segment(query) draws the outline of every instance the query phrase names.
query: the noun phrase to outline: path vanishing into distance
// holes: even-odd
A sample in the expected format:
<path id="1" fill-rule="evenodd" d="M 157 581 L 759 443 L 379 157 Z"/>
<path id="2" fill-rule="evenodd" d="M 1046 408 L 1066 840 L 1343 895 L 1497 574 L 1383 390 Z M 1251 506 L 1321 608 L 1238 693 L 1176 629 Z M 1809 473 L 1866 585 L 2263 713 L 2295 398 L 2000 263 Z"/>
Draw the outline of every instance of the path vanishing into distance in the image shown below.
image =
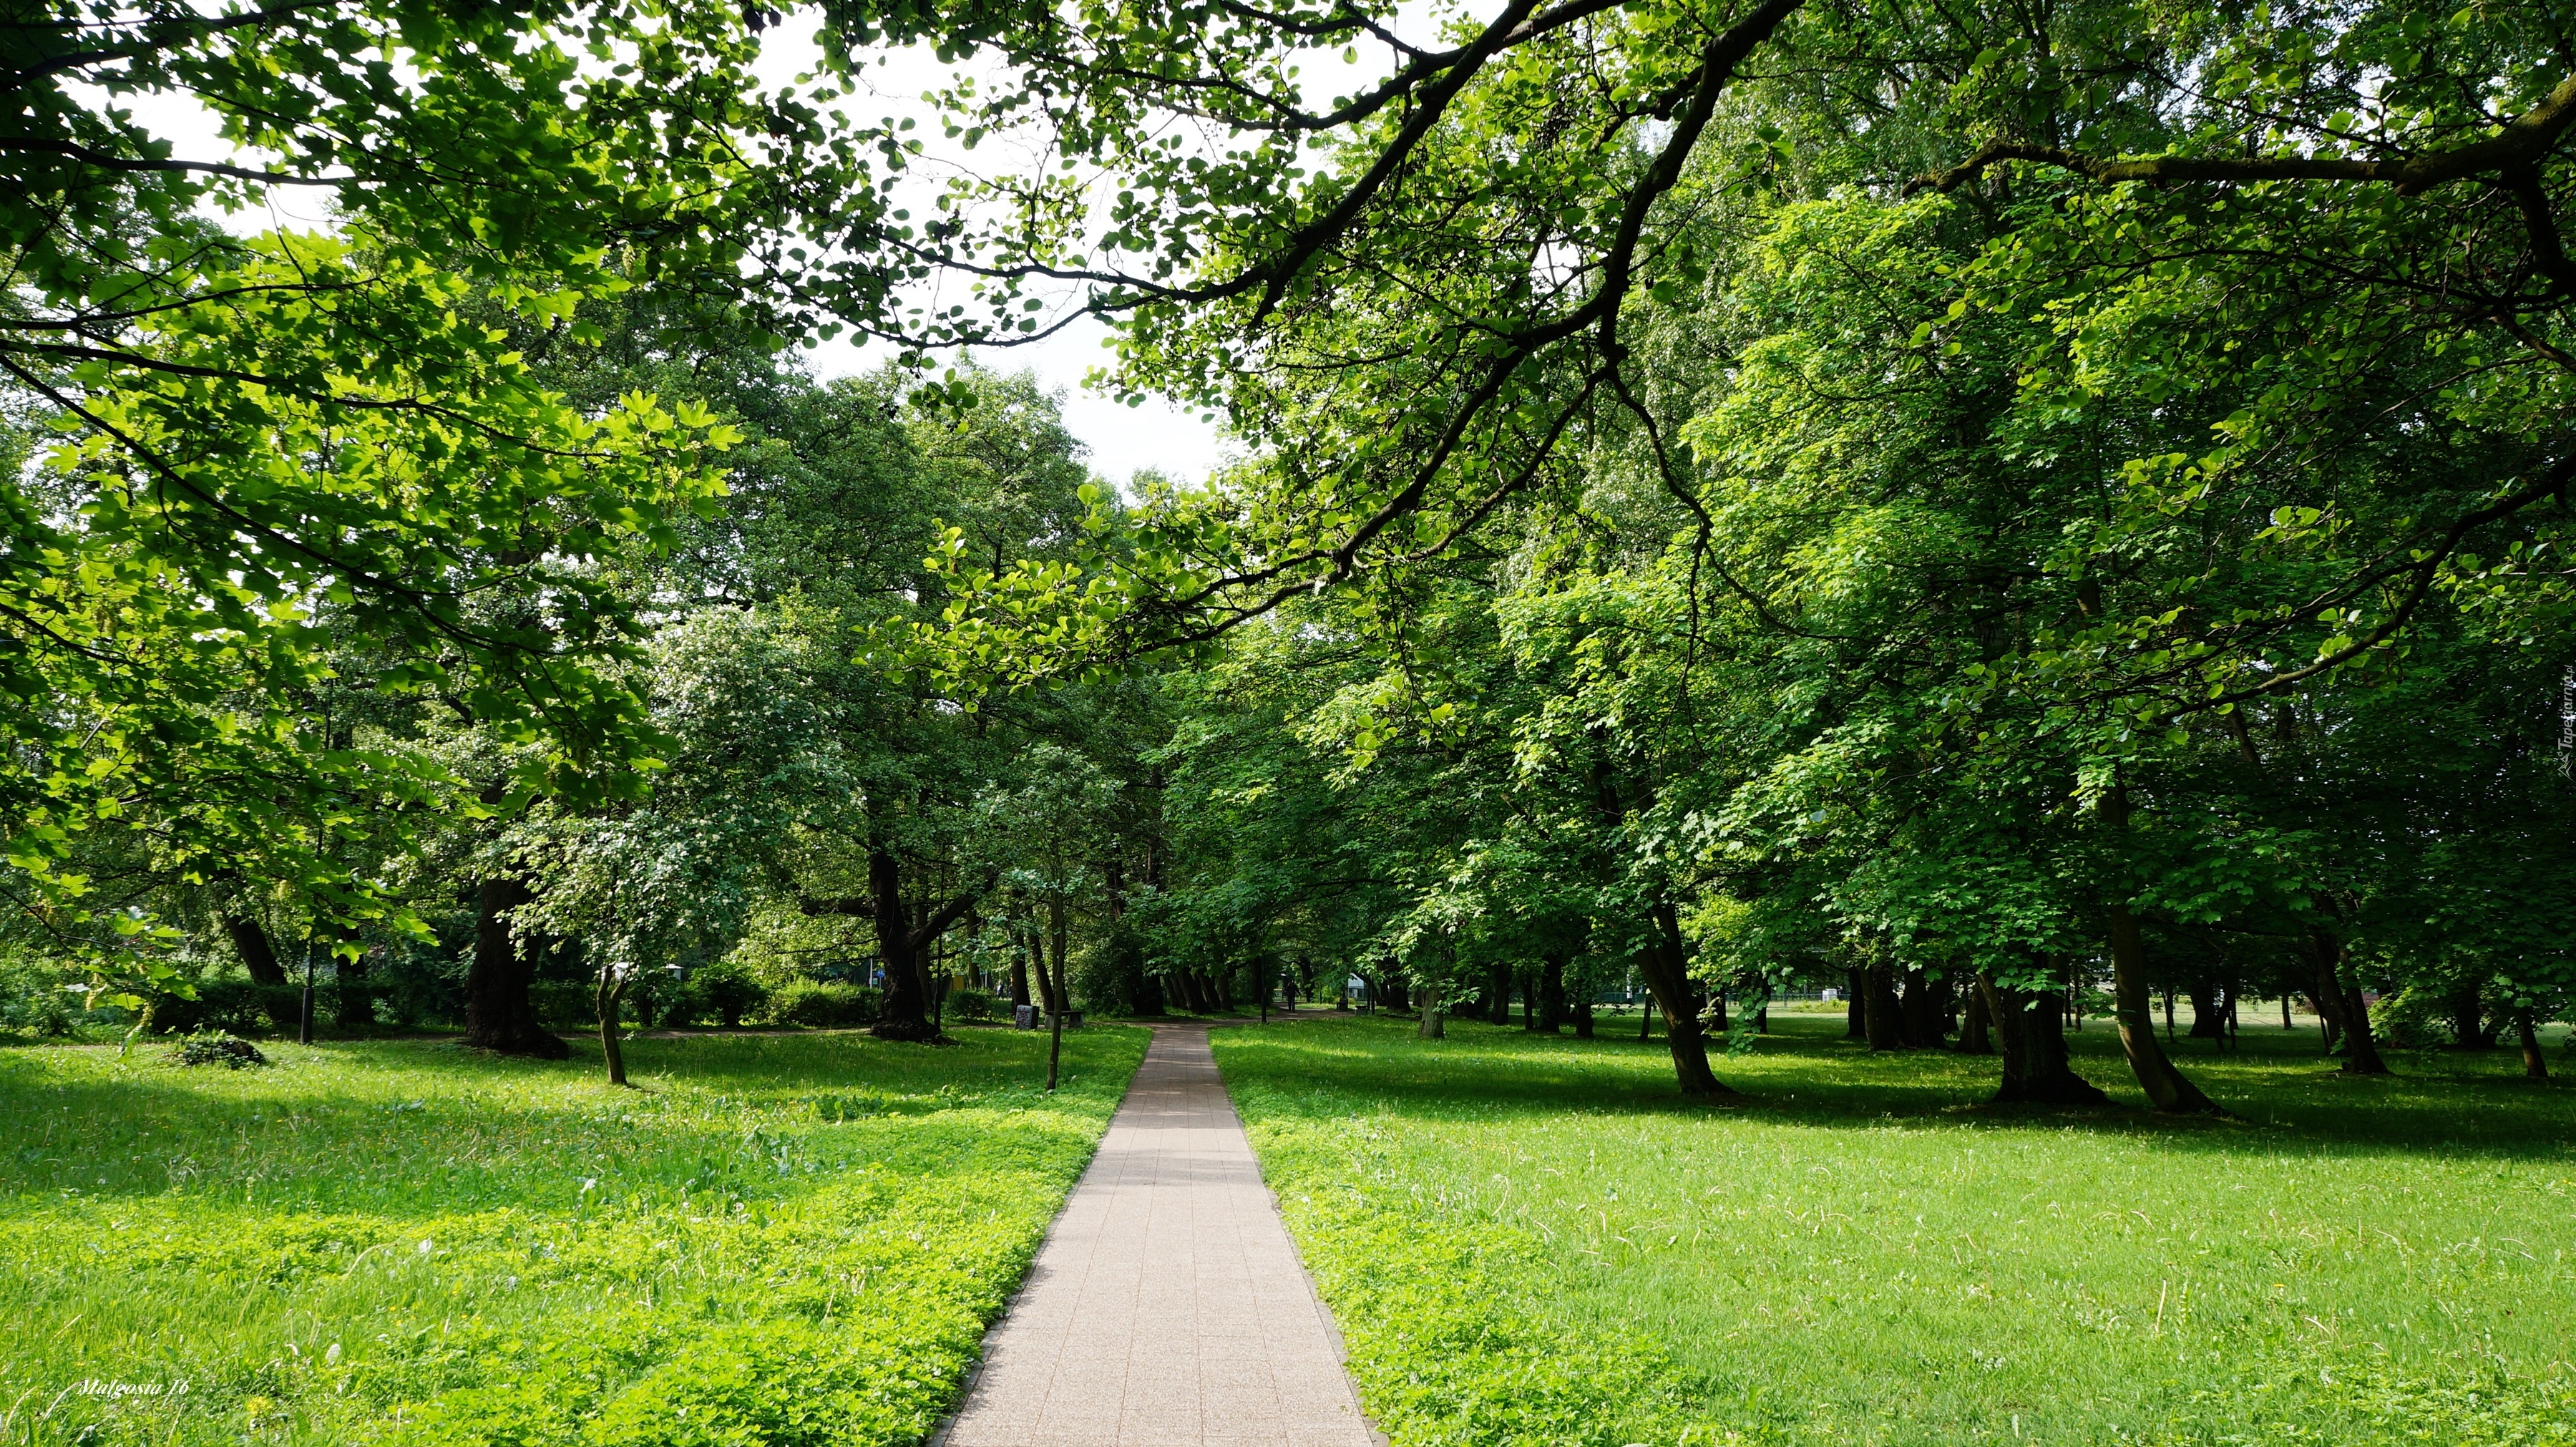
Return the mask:
<path id="1" fill-rule="evenodd" d="M 1203 1025 L 1161 1025 L 1094 1159 L 1046 1239 L 1017 1298 L 986 1339 L 985 1364 L 939 1447 L 1370 1447 L 1380 1440 L 1365 1423 L 1341 1359 L 1339 1338 L 1291 1243 L 1219 1076 Z"/>

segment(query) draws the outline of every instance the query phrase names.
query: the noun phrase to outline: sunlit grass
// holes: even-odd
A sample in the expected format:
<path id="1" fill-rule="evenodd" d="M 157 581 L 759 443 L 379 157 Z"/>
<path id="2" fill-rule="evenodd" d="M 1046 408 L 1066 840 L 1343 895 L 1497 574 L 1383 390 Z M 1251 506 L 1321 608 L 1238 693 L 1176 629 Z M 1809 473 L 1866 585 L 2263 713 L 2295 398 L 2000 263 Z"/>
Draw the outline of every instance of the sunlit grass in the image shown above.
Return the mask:
<path id="1" fill-rule="evenodd" d="M 951 1405 L 964 1368 L 1091 1152 L 1144 1048 L 1145 1032 L 1109 1025 L 1066 1036 L 1064 1089 L 1044 1095 L 1042 1036 L 966 1030 L 955 1047 L 892 1046 L 857 1033 L 632 1041 L 626 1049 L 639 1092 L 602 1084 L 594 1044 L 565 1066 L 495 1060 L 420 1042 L 268 1047 L 269 1069 L 173 1068 L 155 1051 L 55 1047 L 0 1052 L 0 1443 L 910 1443 Z"/>
<path id="2" fill-rule="evenodd" d="M 2515 1054 L 2399 1056 L 2393 1081 L 2333 1076 L 2312 1032 L 2247 1027 L 2239 1054 L 2185 1040 L 2175 1052 L 2237 1121 L 2171 1121 L 2148 1116 L 2099 1023 L 2076 1042 L 2078 1066 L 2129 1106 L 2088 1113 L 1985 1108 L 1995 1062 L 1934 1051 L 1875 1057 L 1841 1041 L 1840 1019 L 1780 1015 L 1781 1034 L 1719 1069 L 1758 1103 L 1721 1111 L 1677 1099 L 1664 1047 L 1610 1025 L 1590 1044 L 1453 1021 L 1446 1043 L 1416 1042 L 1406 1021 L 1315 1022 L 1217 1034 L 1219 1060 L 1305 1255 L 1344 1325 L 1365 1402 L 1398 1444 L 1700 1442 L 2576 1443 L 2576 1089 L 2522 1080 Z"/>

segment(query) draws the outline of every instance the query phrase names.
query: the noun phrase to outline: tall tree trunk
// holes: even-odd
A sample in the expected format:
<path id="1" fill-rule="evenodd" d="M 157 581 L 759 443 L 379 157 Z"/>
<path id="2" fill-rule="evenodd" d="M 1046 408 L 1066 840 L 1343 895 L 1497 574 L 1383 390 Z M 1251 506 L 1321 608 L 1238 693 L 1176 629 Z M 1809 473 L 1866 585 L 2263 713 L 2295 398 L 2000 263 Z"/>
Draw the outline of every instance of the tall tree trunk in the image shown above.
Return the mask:
<path id="1" fill-rule="evenodd" d="M 1596 1025 L 1592 992 L 1588 990 L 1575 992 L 1569 1008 L 1577 1039 L 1595 1039 Z"/>
<path id="2" fill-rule="evenodd" d="M 1375 989 L 1376 1001 L 1381 1010 L 1399 1014 L 1408 1012 L 1412 1007 L 1408 985 L 1400 974 L 1389 971 Z"/>
<path id="3" fill-rule="evenodd" d="M 1638 1039 L 1641 1044 L 1651 1039 L 1651 1030 L 1656 1006 L 1650 989 L 1641 1004 L 1641 1025 Z"/>
<path id="4" fill-rule="evenodd" d="M 277 959 L 272 943 L 260 921 L 247 914 L 228 912 L 221 916 L 222 924 L 254 983 L 263 986 L 285 986 L 291 983 Z"/>
<path id="5" fill-rule="evenodd" d="M 1014 916 L 1006 922 L 1006 929 L 1011 941 L 1011 952 L 1008 973 L 1008 984 L 1011 1002 L 1015 1009 L 1032 1004 L 1027 938 L 1022 921 Z"/>
<path id="6" fill-rule="evenodd" d="M 929 1041 L 938 1033 L 929 1016 L 928 992 L 914 941 L 917 931 L 903 895 L 900 862 L 890 850 L 871 846 L 868 856 L 869 898 L 885 980 L 879 1019 L 870 1032 L 879 1038 L 900 1041 Z"/>
<path id="7" fill-rule="evenodd" d="M 348 944 L 359 946 L 355 957 L 338 957 L 336 965 L 336 1021 L 343 1030 L 360 1030 L 372 1027 L 377 1023 L 374 995 L 369 987 L 369 968 L 364 949 L 358 940 L 356 931 L 350 930 L 345 937 Z"/>
<path id="8" fill-rule="evenodd" d="M 1990 1027 L 1992 1019 L 1987 992 L 1981 980 L 1972 982 L 1967 992 L 1963 1024 L 1957 1049 L 1962 1054 L 1985 1055 L 1994 1053 Z"/>
<path id="9" fill-rule="evenodd" d="M 2221 1114 L 2225 1113 L 2173 1065 L 2154 1029 L 2152 991 L 2146 976 L 2147 967 L 2138 923 L 2124 901 L 2108 905 L 2110 942 L 2114 976 L 2114 1014 L 2124 1054 L 2153 1107 L 2160 1112 L 2180 1114 Z"/>
<path id="10" fill-rule="evenodd" d="M 465 1045 L 497 1053 L 558 1060 L 570 1058 L 569 1044 L 539 1026 L 530 993 L 534 967 L 523 947 L 511 935 L 509 912 L 533 899 L 523 883 L 513 876 L 492 876 L 479 881 L 477 892 L 478 914 L 475 953 L 465 979 Z"/>
<path id="11" fill-rule="evenodd" d="M 1069 913 L 1061 897 L 1050 899 L 1048 906 L 1053 962 L 1049 977 L 1053 986 L 1053 1008 L 1059 1016 L 1070 1011 L 1068 963 Z"/>
<path id="12" fill-rule="evenodd" d="M 1549 1033 L 1560 1033 L 1567 1020 L 1566 968 L 1568 961 L 1564 954 L 1551 954 L 1545 958 L 1539 973 L 1541 1029 Z"/>
<path id="13" fill-rule="evenodd" d="M 1656 935 L 1655 945 L 1640 956 L 1639 969 L 1666 1018 L 1668 1043 L 1679 1088 L 1684 1095 L 1740 1101 L 1740 1093 L 1718 1081 L 1711 1070 L 1699 1015 L 1700 1003 L 1697 984 L 1688 975 L 1688 958 L 1675 907 L 1668 902 L 1655 905 L 1653 913 Z"/>
<path id="14" fill-rule="evenodd" d="M 2531 1009 L 2525 1008 L 2516 1012 L 2515 1021 L 2526 1078 L 2547 1079 L 2549 1074 L 2535 1024 L 2534 1013 Z"/>
<path id="15" fill-rule="evenodd" d="M 1868 1043 L 1872 1051 L 1902 1050 L 1904 1043 L 1900 1003 L 1884 968 L 1873 966 L 1864 971 L 1864 1018 Z"/>
<path id="16" fill-rule="evenodd" d="M 1707 1002 L 1705 1013 L 1705 1029 L 1721 1035 L 1731 1033 L 1731 1025 L 1729 1021 L 1727 992 L 1721 988 Z"/>
<path id="17" fill-rule="evenodd" d="M 2173 1065 L 2155 1034 L 2145 952 L 2137 921 L 2124 898 L 2107 902 L 2114 985 L 2114 1013 L 2124 1054 L 2153 1107 L 2161 1113 L 2218 1114 L 2225 1113 Z M 2125 836 L 2129 823 L 2129 806 L 2125 785 L 2116 785 L 2104 795 L 2103 810 L 2114 832 Z"/>
<path id="18" fill-rule="evenodd" d="M 595 1001 L 599 1037 L 602 1045 L 609 1081 L 613 1086 L 626 1087 L 628 1083 L 619 1035 L 619 1007 L 628 985 L 622 978 L 613 981 L 604 975 L 596 986 Z"/>
<path id="19" fill-rule="evenodd" d="M 1512 989 L 1512 974 L 1506 967 L 1498 963 L 1489 967 L 1484 1003 L 1488 1023 L 1507 1026 L 1510 1022 L 1510 1008 Z"/>
<path id="20" fill-rule="evenodd" d="M 2188 1032 L 2189 1038 L 2223 1040 L 2225 1036 L 2225 1009 L 2220 984 L 2209 980 L 2195 980 L 2189 989 L 2196 1019 Z"/>
<path id="21" fill-rule="evenodd" d="M 1904 1043 L 1908 1048 L 1933 1049 L 1940 1047 L 1943 1037 L 1931 984 L 1925 972 L 1920 970 L 1905 971 L 1900 1007 L 1901 1027 Z"/>
<path id="22" fill-rule="evenodd" d="M 1856 967 L 1847 971 L 1846 1001 L 1847 1039 L 1865 1040 L 1869 1038 L 1867 1027 L 1868 970 Z"/>
<path id="23" fill-rule="evenodd" d="M 1988 975 L 1977 976 L 1977 989 L 2001 1046 L 2002 1074 L 1995 1101 L 2071 1105 L 2108 1104 L 2108 1096 L 2072 1070 L 2064 1036 L 2064 1002 L 2055 991 L 2027 992 L 2005 990 L 1995 985 Z"/>
<path id="24" fill-rule="evenodd" d="M 2343 952 L 2339 934 L 2325 927 L 2310 927 L 2310 942 L 2319 973 L 2320 992 L 2336 1006 L 2336 1023 L 2346 1054 L 2343 1073 L 2355 1075 L 2382 1075 L 2391 1073 L 2378 1049 L 2366 999 L 2359 987 L 2345 981 L 2341 972 Z"/>
<path id="25" fill-rule="evenodd" d="M 1426 987 L 1419 991 L 1419 1018 L 1417 1028 L 1417 1039 L 1436 1040 L 1445 1038 L 1445 1023 L 1442 1013 L 1437 1007 L 1437 994 L 1431 988 Z"/>
<path id="26" fill-rule="evenodd" d="M 2477 1051 L 2492 1050 L 2497 1046 L 2498 1023 L 2489 1020 L 2478 982 L 2471 978 L 2449 992 L 2446 1001 L 2456 1048 Z"/>

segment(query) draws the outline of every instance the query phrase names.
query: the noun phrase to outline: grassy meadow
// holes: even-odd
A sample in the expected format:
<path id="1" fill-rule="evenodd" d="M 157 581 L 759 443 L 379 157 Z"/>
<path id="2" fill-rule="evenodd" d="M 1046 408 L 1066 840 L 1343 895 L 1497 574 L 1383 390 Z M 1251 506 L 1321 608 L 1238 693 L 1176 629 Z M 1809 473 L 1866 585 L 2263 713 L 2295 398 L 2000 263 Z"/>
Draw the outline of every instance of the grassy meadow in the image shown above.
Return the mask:
<path id="1" fill-rule="evenodd" d="M 1844 1040 L 1841 1017 L 1781 1015 L 1756 1052 L 1718 1065 L 1756 1104 L 1720 1110 L 1677 1098 L 1663 1041 L 1637 1044 L 1634 1015 L 1590 1043 L 1453 1020 L 1447 1042 L 1417 1042 L 1407 1020 L 1337 1019 L 1217 1033 L 1218 1060 L 1307 1262 L 1342 1323 L 1364 1404 L 1397 1445 L 1788 1443 L 2576 1444 L 2576 1083 L 2554 1041 L 2561 1080 L 2524 1082 L 2516 1054 L 2397 1054 L 2397 1079 L 2338 1079 L 2310 1031 L 2248 1025 L 2234 1055 L 2186 1040 L 2174 1052 L 2237 1120 L 2175 1122 L 2147 1114 L 2102 1022 L 2074 1040 L 2077 1067 L 2125 1104 L 2094 1111 L 1986 1107 L 1995 1061 L 1934 1051 L 1874 1057 Z"/>
<path id="2" fill-rule="evenodd" d="M 1145 1031 L 1106 1025 L 1066 1036 L 1064 1089 L 1043 1094 L 1043 1036 L 966 1030 L 953 1047 L 894 1046 L 856 1033 L 634 1040 L 626 1049 L 638 1091 L 606 1087 L 592 1041 L 567 1065 L 496 1060 L 421 1041 L 267 1046 L 269 1068 L 173 1067 L 156 1048 L 0 1048 L 0 1444 L 384 1443 L 392 1447 L 846 1447 L 913 1442 L 952 1405 L 963 1371 L 1095 1145 L 1147 1042 Z"/>

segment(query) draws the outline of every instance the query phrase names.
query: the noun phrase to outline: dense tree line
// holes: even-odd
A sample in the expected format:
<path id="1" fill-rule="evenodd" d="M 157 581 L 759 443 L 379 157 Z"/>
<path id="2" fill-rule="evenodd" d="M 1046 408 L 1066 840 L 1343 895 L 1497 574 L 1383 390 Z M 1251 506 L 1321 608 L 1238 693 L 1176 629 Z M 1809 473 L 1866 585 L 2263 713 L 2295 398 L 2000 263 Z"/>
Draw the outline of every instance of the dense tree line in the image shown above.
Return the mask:
<path id="1" fill-rule="evenodd" d="M 315 7 L 51 6 L 9 29 L 8 521 L 0 666 L 11 945 L 135 1009 L 216 963 L 272 984 L 317 951 L 349 982 L 412 951 L 445 963 L 469 1040 L 500 1051 L 560 1052 L 530 993 L 547 970 L 588 980 L 603 1034 L 673 966 L 873 955 L 886 1035 L 935 1035 L 952 964 L 1047 1008 L 1214 1009 L 1351 970 L 1422 1013 L 1519 994 L 1560 1027 L 1613 978 L 1650 990 L 1686 1092 L 1726 1094 L 1708 1051 L 1791 981 L 1845 985 L 1873 1047 L 1991 1041 L 2006 1095 L 2081 1099 L 2060 1022 L 2099 981 L 2137 1080 L 2159 1110 L 2213 1108 L 2159 1042 L 2155 991 L 2188 990 L 2209 1022 L 2241 991 L 2306 995 L 2354 1071 L 2382 1070 L 2382 1028 L 2521 1042 L 2570 1009 L 2568 796 L 2576 723 L 2563 542 L 2569 480 L 2565 133 L 2576 120 L 2576 38 L 2551 6 L 2263 6 L 1511 3 L 1410 36 L 1392 6 L 829 7 L 813 78 L 764 88 L 753 66 L 786 17 L 759 6 L 549 4 L 511 11 L 352 1 Z M 1204 485 L 1096 481 L 1032 384 L 930 353 L 1041 337 L 1081 312 L 1119 325 L 1111 384 L 1221 411 L 1244 458 Z M 853 76 L 883 45 L 987 55 L 1009 81 L 943 96 L 950 142 L 1014 140 L 1045 169 L 924 180 L 919 136 L 852 112 Z M 117 104 L 184 92 L 246 149 L 228 159 L 173 154 Z M 864 382 L 813 382 L 789 349 L 847 328 L 894 344 L 896 367 Z M 1311 95 L 1299 62 L 1346 45 L 1385 57 L 1349 96 Z M 245 224 L 278 192 L 328 196 L 330 227 Z"/>

